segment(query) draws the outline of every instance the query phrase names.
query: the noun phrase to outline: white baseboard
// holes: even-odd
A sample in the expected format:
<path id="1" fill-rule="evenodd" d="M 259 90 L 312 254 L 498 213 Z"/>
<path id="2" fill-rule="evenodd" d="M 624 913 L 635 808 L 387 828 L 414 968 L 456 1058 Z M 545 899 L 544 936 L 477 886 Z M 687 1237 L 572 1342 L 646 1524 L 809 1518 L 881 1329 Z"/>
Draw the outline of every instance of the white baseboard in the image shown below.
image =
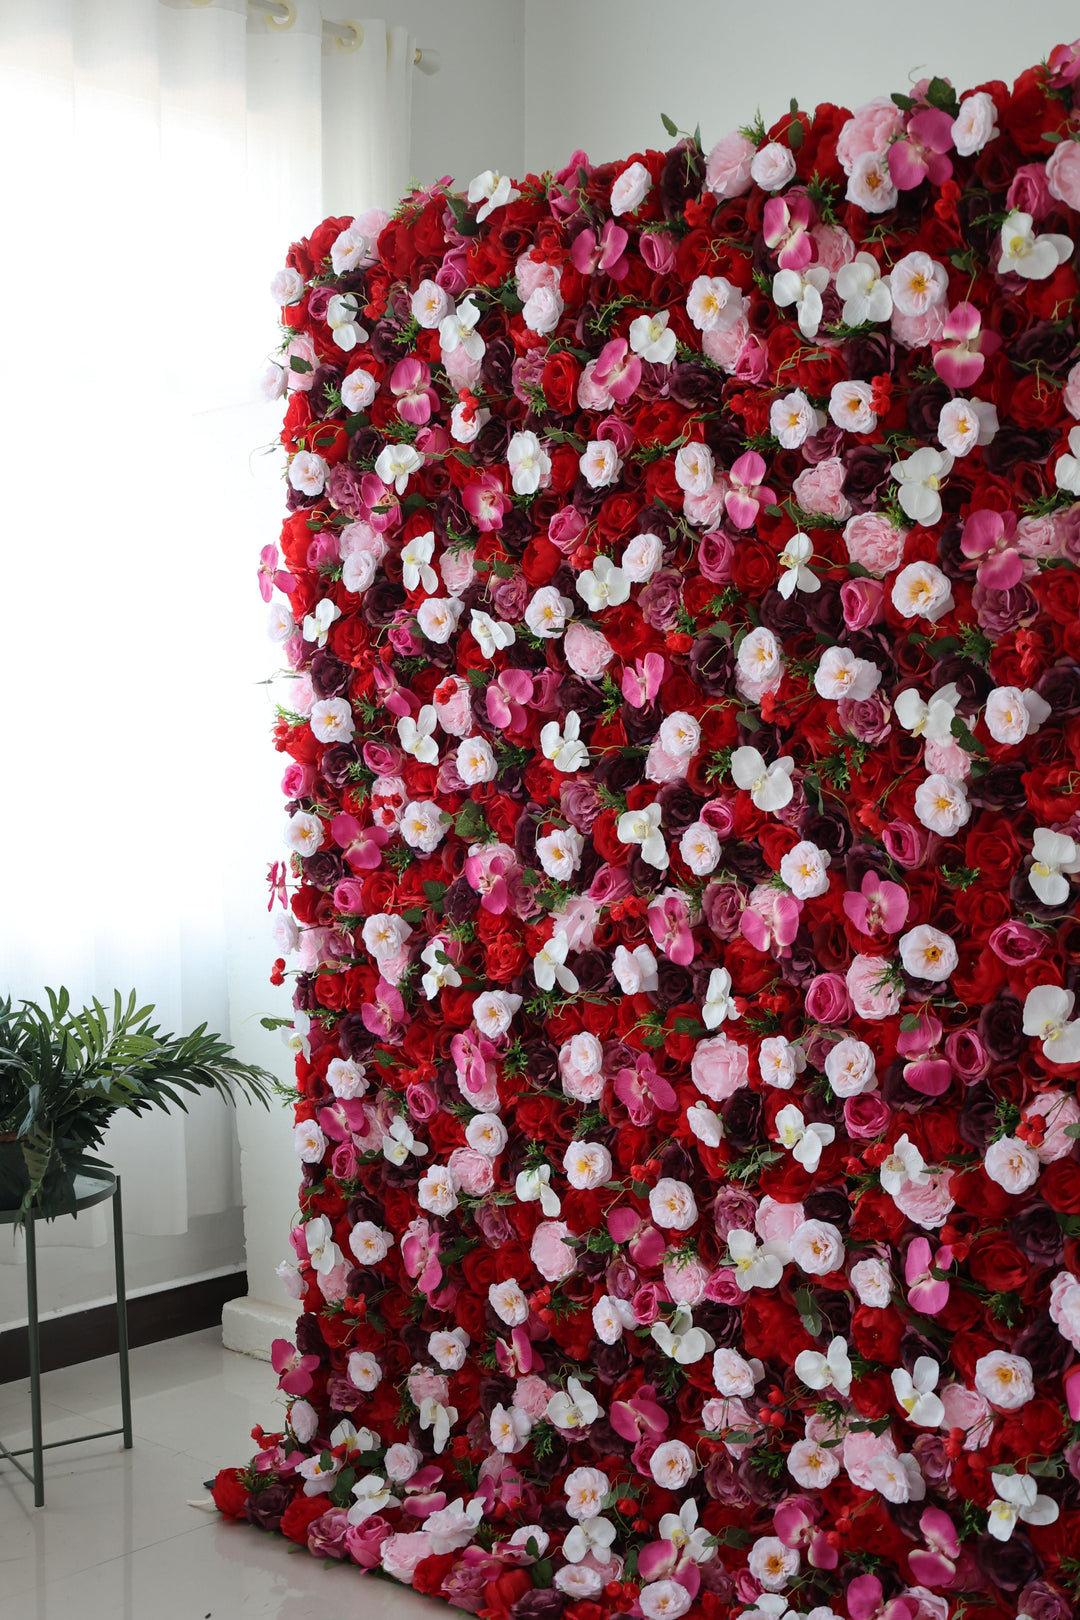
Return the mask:
<path id="1" fill-rule="evenodd" d="M 269 1361 L 272 1340 L 281 1336 L 292 1341 L 294 1337 L 298 1310 L 287 1310 L 248 1295 L 225 1302 L 222 1313 L 222 1337 L 224 1346 L 231 1350 Z"/>

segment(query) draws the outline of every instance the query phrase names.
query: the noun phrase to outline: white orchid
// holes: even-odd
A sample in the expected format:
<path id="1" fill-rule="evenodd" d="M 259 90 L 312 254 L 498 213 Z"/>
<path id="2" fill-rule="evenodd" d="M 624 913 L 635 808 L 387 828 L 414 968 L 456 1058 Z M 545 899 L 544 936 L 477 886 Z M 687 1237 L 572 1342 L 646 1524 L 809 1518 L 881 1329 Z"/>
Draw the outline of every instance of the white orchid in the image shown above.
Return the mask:
<path id="1" fill-rule="evenodd" d="M 556 932 L 533 959 L 533 975 L 538 988 L 546 993 L 552 991 L 557 983 L 567 994 L 575 994 L 579 988 L 579 983 L 575 976 L 565 965 L 569 950 L 569 940 L 564 932 Z"/>
<path id="2" fill-rule="evenodd" d="M 484 611 L 473 609 L 471 613 L 470 630 L 484 657 L 489 660 L 493 660 L 497 652 L 503 650 L 514 644 L 516 637 L 515 629 L 511 624 L 493 618 Z"/>
<path id="3" fill-rule="evenodd" d="M 303 1232 L 311 1264 L 318 1275 L 325 1276 L 343 1264 L 344 1257 L 340 1249 L 333 1240 L 333 1227 L 325 1216 L 317 1216 L 303 1225 Z"/>
<path id="4" fill-rule="evenodd" d="M 893 711 L 900 725 L 914 736 L 923 737 L 926 741 L 943 742 L 951 739 L 951 729 L 960 695 L 957 687 L 950 683 L 932 694 L 928 700 L 924 700 L 915 688 L 907 688 L 893 702 Z"/>
<path id="5" fill-rule="evenodd" d="M 1080 497 L 1080 425 L 1071 430 L 1068 438 L 1069 452 L 1060 456 L 1055 464 L 1055 480 L 1058 487 L 1075 496 Z"/>
<path id="6" fill-rule="evenodd" d="M 559 1214 L 561 1209 L 561 1201 L 550 1185 L 552 1171 L 550 1165 L 544 1164 L 519 1172 L 515 1182 L 515 1195 L 519 1202 L 539 1202 L 543 1215 L 547 1218 L 553 1218 Z"/>
<path id="7" fill-rule="evenodd" d="M 1028 878 L 1030 886 L 1040 901 L 1049 906 L 1060 906 L 1069 898 L 1070 887 L 1065 874 L 1080 874 L 1080 845 L 1070 836 L 1040 827 L 1035 830 L 1032 851 L 1033 862 Z"/>
<path id="8" fill-rule="evenodd" d="M 459 1414 L 456 1408 L 442 1404 L 433 1395 L 422 1399 L 419 1410 L 419 1425 L 421 1429 L 432 1431 L 433 1448 L 437 1455 L 444 1449 L 452 1426 L 457 1420 Z"/>
<path id="9" fill-rule="evenodd" d="M 659 804 L 654 802 L 636 811 L 627 811 L 620 815 L 616 828 L 618 838 L 622 843 L 640 848 L 643 861 L 659 870 L 664 870 L 670 864 L 665 839 L 660 829 L 662 812 Z"/>
<path id="10" fill-rule="evenodd" d="M 728 1249 L 738 1287 L 746 1293 L 754 1288 L 770 1289 L 780 1281 L 789 1252 L 787 1246 L 773 1240 L 759 1245 L 754 1233 L 734 1228 L 728 1235 Z"/>
<path id="11" fill-rule="evenodd" d="M 651 1338 L 664 1353 L 681 1365 L 690 1365 L 696 1363 L 715 1350 L 715 1342 L 705 1330 L 694 1325 L 691 1311 L 688 1305 L 680 1304 L 668 1321 L 658 1320 L 651 1327 Z"/>
<path id="12" fill-rule="evenodd" d="M 357 319 L 359 312 L 359 301 L 354 294 L 335 294 L 329 301 L 326 312 L 326 321 L 332 332 L 335 345 L 346 353 L 365 341 L 369 334 Z"/>
<path id="13" fill-rule="evenodd" d="M 403 716 L 398 720 L 397 728 L 400 746 L 405 753 L 413 756 L 419 763 L 434 764 L 439 760 L 439 749 L 433 735 L 437 725 L 437 714 L 433 705 L 423 705 L 415 718 L 409 715 Z"/>
<path id="14" fill-rule="evenodd" d="M 303 637 L 305 641 L 317 643 L 320 648 L 325 646 L 331 624 L 340 616 L 340 608 L 329 598 L 324 597 L 318 603 L 313 613 L 306 616 L 303 622 Z"/>
<path id="15" fill-rule="evenodd" d="M 716 1548 L 708 1531 L 704 1526 L 698 1525 L 698 1503 L 691 1497 L 683 1503 L 678 1514 L 668 1513 L 662 1515 L 658 1527 L 659 1539 L 671 1542 L 679 1552 L 684 1552 L 696 1564 L 706 1563 L 715 1556 Z"/>
<path id="16" fill-rule="evenodd" d="M 911 456 L 892 465 L 890 471 L 898 486 L 898 499 L 902 510 L 913 522 L 925 526 L 932 526 L 940 520 L 942 512 L 940 488 L 952 468 L 954 458 L 950 453 L 923 446 L 913 452 Z"/>
<path id="17" fill-rule="evenodd" d="M 607 1564 L 611 1559 L 611 1547 L 616 1535 L 616 1526 L 600 1515 L 573 1525 L 565 1538 L 561 1549 L 565 1558 L 571 1563 L 579 1563 L 591 1554 L 596 1563 Z"/>
<path id="18" fill-rule="evenodd" d="M 1050 1525 L 1058 1519 L 1059 1507 L 1055 1499 L 1038 1494 L 1036 1480 L 1026 1474 L 1006 1474 L 995 1471 L 990 1475 L 997 1495 L 989 1506 L 987 1529 L 989 1534 L 1000 1541 L 1008 1541 L 1011 1537 L 1017 1521 L 1038 1525 Z"/>
<path id="19" fill-rule="evenodd" d="M 434 593 L 438 586 L 438 579 L 434 569 L 430 566 L 436 538 L 431 530 L 426 533 L 415 536 L 405 544 L 401 552 L 402 578 L 406 589 L 413 590 L 422 587 L 427 593 Z"/>
<path id="20" fill-rule="evenodd" d="M 583 571 L 577 578 L 576 585 L 578 593 L 592 612 L 601 612 L 610 607 L 618 606 L 627 601 L 630 594 L 631 578 L 609 558 L 602 555 L 596 558 L 592 569 Z"/>
<path id="21" fill-rule="evenodd" d="M 668 365 L 675 358 L 677 344 L 675 332 L 669 328 L 669 312 L 665 309 L 651 315 L 641 315 L 631 322 L 629 330 L 630 349 L 648 363 Z"/>
<path id="22" fill-rule="evenodd" d="M 410 1153 L 420 1157 L 427 1154 L 428 1146 L 417 1139 L 403 1116 L 397 1115 L 382 1138 L 381 1147 L 383 1155 L 389 1162 L 399 1166 L 405 1163 Z"/>
<path id="23" fill-rule="evenodd" d="M 551 460 L 534 432 L 522 431 L 514 434 L 509 443 L 507 451 L 507 460 L 514 492 L 520 495 L 532 495 L 547 483 L 551 470 Z"/>
<path id="24" fill-rule="evenodd" d="M 829 283 L 830 274 L 826 266 L 812 265 L 801 271 L 790 269 L 781 270 L 773 277 L 772 298 L 779 308 L 796 307 L 799 328 L 804 337 L 813 338 L 817 334 L 823 314 L 822 295 Z"/>
<path id="25" fill-rule="evenodd" d="M 440 937 L 434 937 L 421 953 L 421 960 L 428 967 L 421 980 L 421 988 L 426 999 L 433 1000 L 444 987 L 456 988 L 461 985 L 462 979 L 452 961 L 447 954 L 447 941 Z"/>
<path id="26" fill-rule="evenodd" d="M 737 1020 L 739 1014 L 732 996 L 732 981 L 730 973 L 726 968 L 714 968 L 711 972 L 702 1009 L 702 1018 L 706 1028 L 710 1030 L 716 1029 L 727 1019 Z"/>
<path id="27" fill-rule="evenodd" d="M 870 253 L 857 253 L 853 261 L 841 266 L 836 273 L 835 284 L 838 296 L 845 300 L 841 316 L 846 325 L 857 326 L 869 322 L 884 322 L 892 317 L 893 303 L 887 275 L 882 277 L 880 265 Z"/>
<path id="28" fill-rule="evenodd" d="M 717 1148 L 724 1135 L 723 1119 L 710 1108 L 704 1100 L 699 1100 L 688 1107 L 686 1113 L 687 1123 L 694 1137 L 705 1146 Z"/>
<path id="29" fill-rule="evenodd" d="M 880 1179 L 883 1190 L 893 1196 L 900 1191 L 907 1181 L 915 1185 L 925 1185 L 928 1179 L 925 1162 L 919 1150 L 909 1139 L 905 1132 L 897 1141 L 880 1165 Z"/>
<path id="30" fill-rule="evenodd" d="M 795 1104 L 789 1104 L 778 1111 L 775 1122 L 779 1143 L 811 1174 L 817 1169 L 823 1148 L 835 1140 L 835 1129 L 831 1125 L 815 1122 L 807 1124 L 801 1111 Z"/>
<path id="31" fill-rule="evenodd" d="M 474 177 L 469 184 L 467 196 L 470 203 L 481 202 L 483 206 L 478 209 L 476 219 L 478 223 L 483 223 L 493 211 L 518 199 L 521 194 L 512 184 L 510 178 L 497 171 L 487 170 Z"/>
<path id="32" fill-rule="evenodd" d="M 476 328 L 480 318 L 480 310 L 471 297 L 467 297 L 460 305 L 441 320 L 438 327 L 442 352 L 444 356 L 460 348 L 469 359 L 477 361 L 482 360 L 486 347 L 483 338 Z"/>
<path id="33" fill-rule="evenodd" d="M 1067 1065 L 1080 1061 L 1080 1020 L 1072 1019 L 1075 1000 L 1074 993 L 1058 986 L 1042 984 L 1029 991 L 1025 1001 L 1023 1015 L 1023 1033 L 1041 1040 L 1043 1053 L 1052 1063 Z"/>
<path id="34" fill-rule="evenodd" d="M 386 1509 L 399 1506 L 401 1501 L 391 1493 L 389 1482 L 376 1474 L 369 1474 L 358 1480 L 352 1487 L 352 1493 L 356 1500 L 348 1510 L 347 1518 L 350 1525 L 357 1526 L 376 1514 L 380 1514 Z"/>
<path id="35" fill-rule="evenodd" d="M 731 758 L 731 773 L 736 786 L 749 792 L 756 808 L 770 813 L 780 809 L 791 801 L 793 794 L 792 774 L 795 760 L 790 756 L 784 756 L 768 766 L 758 750 L 744 746 L 735 750 Z"/>
<path id="36" fill-rule="evenodd" d="M 392 485 L 398 494 L 405 493 L 410 477 L 422 468 L 425 458 L 409 443 L 387 444 L 376 460 L 374 473 L 388 486 Z"/>
<path id="37" fill-rule="evenodd" d="M 919 1427 L 938 1428 L 945 1420 L 945 1408 L 940 1398 L 934 1393 L 940 1377 L 940 1367 L 932 1357 L 921 1356 L 916 1359 L 911 1374 L 904 1368 L 894 1368 L 891 1375 L 895 1396 L 911 1423 Z"/>
<path id="38" fill-rule="evenodd" d="M 1013 273 L 1025 279 L 1045 279 L 1053 275 L 1057 268 L 1071 257 L 1074 243 L 1069 236 L 1053 234 L 1035 235 L 1032 215 L 1014 209 L 1007 217 L 1001 229 L 1001 256 L 998 267 L 998 274 Z"/>
<path id="39" fill-rule="evenodd" d="M 846 1396 L 850 1391 L 853 1373 L 846 1340 L 843 1336 L 836 1336 L 831 1340 L 826 1353 L 810 1350 L 801 1351 L 793 1363 L 796 1375 L 808 1388 L 818 1391 L 832 1386 L 841 1396 Z"/>
<path id="40" fill-rule="evenodd" d="M 796 589 L 808 594 L 819 591 L 821 582 L 808 565 L 815 554 L 810 537 L 801 531 L 794 534 L 786 545 L 778 560 L 783 571 L 777 583 L 777 591 L 785 600 L 790 598 Z"/>
<path id="41" fill-rule="evenodd" d="M 552 762 L 556 770 L 563 774 L 573 774 L 585 768 L 589 762 L 588 748 L 580 739 L 580 719 L 576 711 L 569 711 L 565 717 L 561 731 L 558 721 L 550 721 L 543 726 L 540 733 L 540 744 L 544 756 Z"/>
<path id="42" fill-rule="evenodd" d="M 546 1419 L 559 1429 L 567 1431 L 588 1427 L 602 1415 L 602 1408 L 590 1391 L 585 1388 L 577 1378 L 570 1376 L 566 1391 L 558 1391 L 550 1398 L 545 1413 Z"/>

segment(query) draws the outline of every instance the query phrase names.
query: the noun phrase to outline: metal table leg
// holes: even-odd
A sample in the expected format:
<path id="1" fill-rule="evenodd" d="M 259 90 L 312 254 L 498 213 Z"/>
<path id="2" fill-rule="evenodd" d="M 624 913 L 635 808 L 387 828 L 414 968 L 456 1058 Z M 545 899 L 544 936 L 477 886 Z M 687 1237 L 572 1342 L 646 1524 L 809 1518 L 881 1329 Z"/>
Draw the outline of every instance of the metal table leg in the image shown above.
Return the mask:
<path id="1" fill-rule="evenodd" d="M 130 1387 L 128 1328 L 125 1278 L 121 1181 L 117 1175 L 112 1210 L 117 1311 L 118 1345 L 124 1448 L 131 1449 L 133 1444 Z"/>
<path id="2" fill-rule="evenodd" d="M 44 1507 L 44 1469 L 41 1400 L 41 1376 L 38 1319 L 38 1301 L 35 1222 L 32 1212 L 25 1223 L 28 1323 L 28 1340 L 30 1371 L 34 1500 L 35 1507 Z"/>

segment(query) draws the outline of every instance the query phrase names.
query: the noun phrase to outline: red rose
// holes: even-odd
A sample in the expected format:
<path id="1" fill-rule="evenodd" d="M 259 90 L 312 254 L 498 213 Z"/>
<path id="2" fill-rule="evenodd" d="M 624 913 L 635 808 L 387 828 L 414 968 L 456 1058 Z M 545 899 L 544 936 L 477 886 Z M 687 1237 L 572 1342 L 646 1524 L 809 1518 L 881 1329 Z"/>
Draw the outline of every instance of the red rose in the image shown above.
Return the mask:
<path id="1" fill-rule="evenodd" d="M 1072 1215 L 1080 1214 L 1080 1165 L 1070 1153 L 1070 1156 L 1058 1160 L 1045 1167 L 1039 1179 L 1038 1188 L 1043 1199 L 1058 1213 Z"/>
<path id="2" fill-rule="evenodd" d="M 414 1570 L 411 1583 L 416 1591 L 428 1595 L 439 1595 L 443 1582 L 453 1567 L 456 1560 L 453 1553 L 431 1555 L 420 1560 Z"/>
<path id="3" fill-rule="evenodd" d="M 1000 1234 L 985 1233 L 976 1237 L 968 1254 L 967 1265 L 973 1279 L 994 1292 L 1009 1292 L 1022 1290 L 1031 1275 L 1031 1264 L 1012 1242 Z"/>
<path id="4" fill-rule="evenodd" d="M 542 372 L 541 385 L 549 408 L 561 416 L 571 416 L 575 407 L 578 382 L 582 374 L 582 368 L 574 356 L 564 351 L 552 355 L 547 361 Z"/>
<path id="5" fill-rule="evenodd" d="M 227 1517 L 234 1519 L 241 1519 L 245 1517 L 245 1506 L 250 1494 L 242 1482 L 240 1469 L 230 1468 L 219 1470 L 215 1478 L 211 1491 L 215 1504 L 220 1512 Z"/>
<path id="6" fill-rule="evenodd" d="M 296 1496 L 286 1509 L 282 1517 L 280 1528 L 282 1534 L 288 1539 L 303 1545 L 307 1543 L 308 1531 L 312 1522 L 326 1512 L 328 1504 L 324 1494 L 308 1497 L 301 1494 Z"/>
<path id="7" fill-rule="evenodd" d="M 903 1319 L 891 1304 L 882 1309 L 859 1305 L 852 1316 L 852 1340 L 858 1350 L 867 1360 L 883 1363 L 887 1366 L 899 1363 L 899 1348 L 904 1329 Z"/>

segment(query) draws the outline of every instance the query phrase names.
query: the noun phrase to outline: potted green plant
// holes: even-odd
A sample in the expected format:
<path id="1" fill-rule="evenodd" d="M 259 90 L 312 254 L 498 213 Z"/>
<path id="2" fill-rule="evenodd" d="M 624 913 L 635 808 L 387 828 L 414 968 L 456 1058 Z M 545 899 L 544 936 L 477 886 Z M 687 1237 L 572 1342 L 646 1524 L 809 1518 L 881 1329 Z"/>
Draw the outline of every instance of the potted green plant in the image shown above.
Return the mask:
<path id="1" fill-rule="evenodd" d="M 31 1001 L 0 1000 L 0 1209 L 17 1210 L 23 1220 L 32 1206 L 48 1219 L 75 1211 L 75 1179 L 111 1169 L 97 1156 L 112 1117 L 121 1110 L 140 1113 L 153 1108 L 186 1107 L 183 1095 L 212 1090 L 232 1100 L 236 1088 L 266 1105 L 278 1082 L 265 1069 L 239 1061 L 230 1046 L 201 1026 L 187 1035 L 164 1034 L 152 1021 L 153 1007 L 138 1007 L 134 991 L 125 1003 L 116 991 L 111 1016 L 98 1000 L 73 1012 L 68 991 L 47 989 L 48 1008 Z"/>

